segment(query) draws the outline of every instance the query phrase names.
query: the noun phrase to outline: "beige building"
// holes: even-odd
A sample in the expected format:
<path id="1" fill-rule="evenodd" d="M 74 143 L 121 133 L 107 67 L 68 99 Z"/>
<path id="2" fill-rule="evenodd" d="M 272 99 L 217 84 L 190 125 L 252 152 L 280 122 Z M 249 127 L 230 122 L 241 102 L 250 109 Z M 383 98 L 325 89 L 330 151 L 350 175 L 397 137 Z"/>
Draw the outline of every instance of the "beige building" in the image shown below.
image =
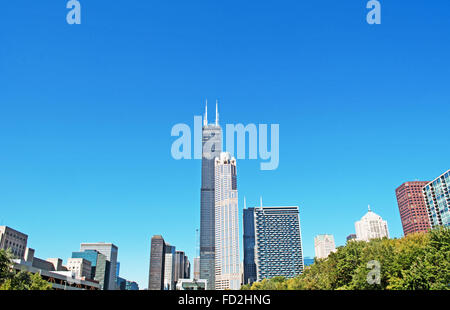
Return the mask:
<path id="1" fill-rule="evenodd" d="M 90 278 L 91 276 L 91 262 L 83 258 L 69 258 L 67 264 L 67 269 L 75 273 L 76 277 L 81 278 Z"/>
<path id="2" fill-rule="evenodd" d="M 336 251 L 334 237 L 333 235 L 322 234 L 324 235 L 317 235 L 314 240 L 315 248 L 315 256 L 320 259 L 322 258 L 326 258 L 330 255 L 329 254 Z"/>
<path id="3" fill-rule="evenodd" d="M 10 249 L 15 257 L 20 258 L 24 258 L 25 252 L 27 245 L 28 236 L 7 226 L 0 226 L 0 248 L 5 250 Z"/>

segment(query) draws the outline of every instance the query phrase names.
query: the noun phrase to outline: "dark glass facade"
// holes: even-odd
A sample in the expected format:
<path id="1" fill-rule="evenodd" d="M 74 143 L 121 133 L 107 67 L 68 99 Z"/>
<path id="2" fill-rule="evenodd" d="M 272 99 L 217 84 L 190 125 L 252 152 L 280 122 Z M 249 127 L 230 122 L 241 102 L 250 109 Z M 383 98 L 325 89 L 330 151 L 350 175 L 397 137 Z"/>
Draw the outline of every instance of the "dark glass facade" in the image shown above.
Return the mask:
<path id="1" fill-rule="evenodd" d="M 255 282 L 257 278 L 256 272 L 255 253 L 255 237 L 254 214 L 254 208 L 248 208 L 243 210 L 243 232 L 244 260 L 243 264 L 244 270 L 244 284 L 249 284 Z"/>

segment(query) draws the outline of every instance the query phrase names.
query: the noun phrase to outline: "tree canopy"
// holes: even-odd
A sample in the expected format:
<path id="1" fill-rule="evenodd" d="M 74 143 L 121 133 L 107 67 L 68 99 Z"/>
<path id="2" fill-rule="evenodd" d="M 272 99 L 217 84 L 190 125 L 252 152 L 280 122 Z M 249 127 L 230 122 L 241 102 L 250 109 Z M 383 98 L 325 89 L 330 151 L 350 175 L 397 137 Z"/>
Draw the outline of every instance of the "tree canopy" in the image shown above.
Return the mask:
<path id="1" fill-rule="evenodd" d="M 331 253 L 326 259 L 316 259 L 314 264 L 304 269 L 304 273 L 290 280 L 283 277 L 277 277 L 256 282 L 251 285 L 245 285 L 240 289 L 263 290 L 409 290 L 437 290 L 450 289 L 450 228 L 439 228 L 426 233 L 415 233 L 399 239 L 375 239 L 368 242 L 360 241 L 350 241 L 346 246 L 338 247 L 337 252 Z M 377 274 L 379 281 L 374 281 Z"/>
<path id="2" fill-rule="evenodd" d="M 44 280 L 42 278 L 38 273 L 33 274 L 29 272 L 24 271 L 16 272 L 12 269 L 12 255 L 10 251 L 0 250 L 0 290 L 51 290 L 52 288 L 51 284 Z"/>

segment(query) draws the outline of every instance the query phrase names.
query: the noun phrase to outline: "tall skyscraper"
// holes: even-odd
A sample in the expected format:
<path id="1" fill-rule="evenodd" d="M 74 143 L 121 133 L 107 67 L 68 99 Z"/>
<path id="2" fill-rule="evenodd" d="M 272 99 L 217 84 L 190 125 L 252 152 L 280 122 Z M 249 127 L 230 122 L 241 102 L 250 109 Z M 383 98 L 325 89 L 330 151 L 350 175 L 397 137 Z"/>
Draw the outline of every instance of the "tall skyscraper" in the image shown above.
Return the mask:
<path id="1" fill-rule="evenodd" d="M 215 289 L 225 290 L 226 289 L 236 290 L 240 288 L 240 283 L 239 236 L 238 203 L 237 178 L 236 159 L 228 153 L 221 153 L 219 157 L 215 159 L 215 249 L 216 253 L 215 258 Z"/>
<path id="2" fill-rule="evenodd" d="M 175 246 L 172 246 L 168 244 L 165 245 L 164 267 L 164 289 L 167 290 L 175 290 L 175 261 L 176 257 L 175 256 L 176 250 Z"/>
<path id="3" fill-rule="evenodd" d="M 255 236 L 254 213 L 254 208 L 246 208 L 244 205 L 243 214 L 243 252 L 244 257 L 243 260 L 243 284 L 251 284 L 257 280 L 256 268 L 255 257 Z"/>
<path id="4" fill-rule="evenodd" d="M 411 182 L 407 182 L 403 184 L 396 189 L 396 194 L 403 230 L 405 236 L 411 233 L 418 232 L 425 232 L 429 230 L 430 226 L 428 215 L 428 212 L 423 193 L 423 187 L 430 182 L 418 181 Z"/>
<path id="5" fill-rule="evenodd" d="M 317 235 L 314 240 L 315 248 L 315 252 L 316 258 L 326 258 L 330 255 L 329 254 L 336 251 L 335 243 L 333 235 L 324 234 L 320 235 Z"/>
<path id="6" fill-rule="evenodd" d="M 117 289 L 116 282 L 117 284 L 116 273 L 116 269 L 118 253 L 118 247 L 111 243 L 98 242 L 100 243 L 82 243 L 80 247 L 80 251 L 95 250 L 102 254 L 106 256 L 106 260 L 109 261 L 109 273 L 108 286 L 104 289 L 113 290 Z"/>
<path id="7" fill-rule="evenodd" d="M 186 276 L 186 267 L 187 261 L 186 263 L 187 257 L 183 251 L 176 251 L 175 256 L 175 282 L 178 282 L 179 279 L 184 279 Z"/>
<path id="8" fill-rule="evenodd" d="M 386 221 L 384 220 L 378 215 L 371 211 L 370 206 L 368 206 L 368 212 L 362 217 L 360 221 L 355 222 L 355 225 L 357 240 L 362 241 L 368 241 L 372 239 L 381 238 L 385 237 L 389 238 L 388 226 Z"/>
<path id="9" fill-rule="evenodd" d="M 254 208 L 255 226 L 255 258 L 257 273 L 257 281 L 268 278 L 272 278 L 276 276 L 283 276 L 288 278 L 292 278 L 302 273 L 304 264 L 303 259 L 301 236 L 299 213 L 299 206 L 285 207 L 261 207 Z"/>
<path id="10" fill-rule="evenodd" d="M 166 245 L 162 236 L 160 235 L 154 235 L 151 240 L 151 245 L 149 279 L 149 285 L 148 290 L 164 290 L 164 281 L 165 259 L 165 255 Z"/>
<path id="11" fill-rule="evenodd" d="M 219 157 L 222 149 L 222 130 L 219 125 L 218 108 L 216 102 L 216 120 L 215 124 L 208 124 L 207 107 L 206 103 L 204 122 L 202 130 L 202 173 L 201 188 L 200 241 L 200 278 L 208 281 L 207 285 L 209 289 L 214 289 L 215 281 L 215 192 L 214 188 L 215 184 L 215 157 Z"/>
<path id="12" fill-rule="evenodd" d="M 431 227 L 434 228 L 440 226 L 450 226 L 450 181 L 450 169 L 435 179 L 424 186 L 423 191 L 428 212 Z"/>

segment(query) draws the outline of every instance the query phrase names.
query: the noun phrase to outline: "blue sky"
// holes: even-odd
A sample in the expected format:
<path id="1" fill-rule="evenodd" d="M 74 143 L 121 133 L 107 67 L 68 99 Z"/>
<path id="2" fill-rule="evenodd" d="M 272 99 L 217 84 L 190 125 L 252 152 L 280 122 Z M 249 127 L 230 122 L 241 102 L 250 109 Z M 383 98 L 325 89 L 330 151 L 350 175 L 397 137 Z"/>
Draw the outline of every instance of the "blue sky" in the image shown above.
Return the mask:
<path id="1" fill-rule="evenodd" d="M 193 124 L 193 117 L 203 113 L 205 99 L 220 99 L 220 123 L 280 123 L 280 165 L 276 171 L 259 171 L 259 161 L 238 161 L 238 185 L 241 207 L 245 195 L 249 206 L 258 205 L 261 194 L 265 205 L 299 205 L 305 256 L 314 256 L 313 238 L 317 234 L 334 233 L 338 246 L 344 244 L 346 235 L 354 232 L 354 222 L 365 214 L 368 204 L 388 222 L 391 237 L 402 237 L 402 231 L 394 189 L 407 180 L 431 180 L 449 168 L 450 149 L 447 124 L 450 116 L 450 25 L 448 0 L 431 1 L 382 0 L 382 25 L 366 24 L 366 1 L 215 1 L 122 1 L 82 0 L 82 25 L 66 24 L 66 0 L 48 1 L 3 1 L 0 13 L 0 225 L 7 225 L 29 234 L 29 246 L 36 249 L 36 256 L 68 258 L 81 242 L 113 241 L 118 247 L 122 276 L 147 288 L 151 235 L 158 234 L 192 258 L 195 254 L 195 229 L 199 226 L 200 160 L 174 161 L 170 155 L 172 125 L 179 123 Z"/>

